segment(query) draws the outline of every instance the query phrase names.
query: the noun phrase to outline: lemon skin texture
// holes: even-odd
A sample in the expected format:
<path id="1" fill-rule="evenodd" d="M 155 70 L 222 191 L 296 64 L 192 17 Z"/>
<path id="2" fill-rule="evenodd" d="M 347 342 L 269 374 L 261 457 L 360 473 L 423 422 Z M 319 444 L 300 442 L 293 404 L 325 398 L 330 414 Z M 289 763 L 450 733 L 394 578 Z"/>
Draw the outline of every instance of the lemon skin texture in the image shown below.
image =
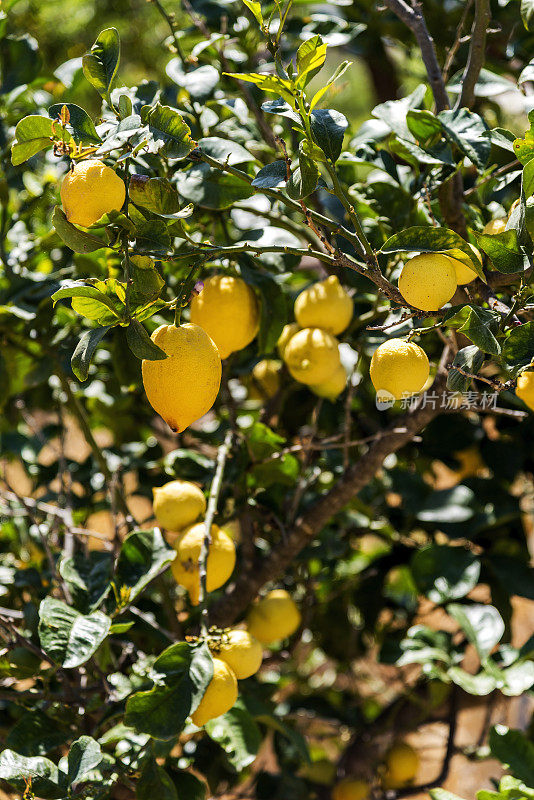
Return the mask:
<path id="1" fill-rule="evenodd" d="M 417 752 L 408 744 L 403 742 L 393 745 L 386 756 L 386 772 L 384 781 L 384 785 L 389 789 L 401 788 L 413 781 L 417 773 L 419 766 L 419 758 Z"/>
<path id="2" fill-rule="evenodd" d="M 211 720 L 229 711 L 236 702 L 238 695 L 238 686 L 236 677 L 228 664 L 217 658 L 213 658 L 213 677 L 209 684 L 199 705 L 191 717 L 194 724 L 201 727 Z"/>
<path id="3" fill-rule="evenodd" d="M 126 193 L 124 182 L 112 169 L 99 160 L 91 159 L 78 163 L 64 178 L 61 185 L 60 193 L 63 209 L 68 222 L 86 227 L 90 226 L 99 220 L 104 214 L 115 210 L 119 211 L 124 204 Z"/>
<path id="4" fill-rule="evenodd" d="M 174 432 L 180 432 L 209 411 L 218 393 L 221 377 L 221 360 L 217 348 L 206 332 L 199 325 L 185 324 L 178 327 L 171 325 L 161 325 L 151 336 L 152 341 L 168 354 L 167 359 L 155 361 L 142 360 L 142 374 L 145 391 L 149 402 L 157 413 L 161 415 Z"/>
<path id="5" fill-rule="evenodd" d="M 293 378 L 302 383 L 309 385 L 315 385 L 323 383 L 331 377 L 340 364 L 338 341 L 330 334 L 318 328 L 306 328 L 299 331 L 291 338 L 284 351 L 284 360 Z"/>
<path id="6" fill-rule="evenodd" d="M 280 388 L 281 383 L 280 378 L 280 373 L 281 363 L 273 359 L 264 359 L 256 364 L 252 370 L 252 378 L 249 391 L 249 398 L 254 400 L 263 401 L 271 399 L 276 395 Z"/>
<path id="7" fill-rule="evenodd" d="M 491 220 L 485 225 L 483 229 L 483 233 L 489 235 L 495 235 L 502 232 L 506 230 L 506 226 L 507 222 L 506 218 L 497 218 Z M 511 207 L 510 212 L 511 214 L 512 209 Z"/>
<path id="8" fill-rule="evenodd" d="M 223 360 L 233 352 L 241 350 L 253 340 L 259 330 L 259 307 L 254 291 L 242 279 L 228 275 L 217 275 L 206 278 L 202 291 L 192 299 L 190 321 L 202 327 L 214 341 Z"/>
<path id="9" fill-rule="evenodd" d="M 205 524 L 201 522 L 186 529 L 177 539 L 174 544 L 177 555 L 171 565 L 171 569 L 176 582 L 187 589 L 192 605 L 198 605 L 200 592 L 200 575 L 199 564 L 205 532 Z M 223 585 L 230 577 L 234 569 L 236 558 L 234 541 L 225 532 L 216 525 L 212 525 L 211 532 L 211 540 L 207 562 L 207 571 L 206 588 L 209 593 Z"/>
<path id="10" fill-rule="evenodd" d="M 340 782 L 333 787 L 332 792 L 332 800 L 366 800 L 370 792 L 370 787 L 366 782 L 360 779 L 352 779 L 348 778 Z"/>
<path id="11" fill-rule="evenodd" d="M 371 380 L 377 393 L 388 392 L 397 400 L 404 396 L 413 394 L 421 390 L 429 377 L 429 361 L 424 351 L 417 344 L 399 339 L 390 339 L 379 346 L 372 356 L 370 371 Z"/>
<path id="12" fill-rule="evenodd" d="M 475 271 L 458 259 L 452 258 L 455 271 L 456 279 L 458 285 L 465 285 L 475 280 L 478 276 Z M 469 247 L 470 247 L 482 267 L 482 256 L 479 250 L 469 243 Z"/>
<path id="13" fill-rule="evenodd" d="M 400 292 L 409 305 L 424 311 L 434 311 L 439 309 L 453 297 L 457 287 L 456 276 L 452 259 L 444 255 L 432 253 L 433 254 L 422 254 L 407 261 L 402 270 L 398 284 Z"/>
<path id="14" fill-rule="evenodd" d="M 342 393 L 346 386 L 347 380 L 347 375 L 344 367 L 340 364 L 339 366 L 329 379 L 321 384 L 315 385 L 310 385 L 310 389 L 319 397 L 325 398 L 333 402 Z"/>
<path id="15" fill-rule="evenodd" d="M 284 356 L 285 350 L 290 340 L 300 329 L 299 325 L 295 323 L 291 323 L 285 325 L 279 338 L 277 343 L 277 347 L 279 355 L 283 360 Z"/>
<path id="16" fill-rule="evenodd" d="M 300 625 L 301 617 L 299 610 L 290 596 L 285 590 L 278 589 L 272 591 L 253 605 L 247 617 L 247 629 L 251 635 L 263 644 L 267 644 L 284 639 L 292 635 Z"/>
<path id="17" fill-rule="evenodd" d="M 337 276 L 329 276 L 328 278 L 309 287 L 300 293 L 295 301 L 294 310 L 296 320 L 301 328 L 314 327 L 320 328 L 333 335 L 338 335 L 348 327 L 353 315 L 353 301 L 341 285 Z"/>
<path id="18" fill-rule="evenodd" d="M 173 531 L 179 531 L 195 522 L 206 511 L 206 499 L 200 488 L 191 482 L 175 480 L 169 482 L 162 486 L 153 489 L 153 508 L 157 523 L 162 528 Z"/>
<path id="19" fill-rule="evenodd" d="M 516 394 L 527 406 L 530 410 L 534 410 L 534 371 L 524 371 L 518 378 L 517 383 Z"/>
<path id="20" fill-rule="evenodd" d="M 261 643 L 248 632 L 244 630 L 234 629 L 223 635 L 221 643 L 217 645 L 216 657 L 226 662 L 236 676 L 237 680 L 245 679 L 255 674 L 261 666 L 263 653 Z"/>

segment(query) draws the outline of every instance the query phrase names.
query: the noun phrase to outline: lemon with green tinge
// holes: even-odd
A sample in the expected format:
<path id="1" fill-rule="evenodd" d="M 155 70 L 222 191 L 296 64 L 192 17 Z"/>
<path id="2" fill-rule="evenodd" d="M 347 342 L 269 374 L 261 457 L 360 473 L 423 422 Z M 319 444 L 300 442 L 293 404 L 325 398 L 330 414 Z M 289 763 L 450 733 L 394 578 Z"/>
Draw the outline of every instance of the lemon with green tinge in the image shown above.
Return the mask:
<path id="1" fill-rule="evenodd" d="M 277 345 L 278 352 L 281 358 L 285 358 L 284 357 L 285 350 L 290 340 L 300 329 L 299 325 L 295 323 L 290 323 L 285 325 L 280 336 L 278 340 Z"/>
<path id="2" fill-rule="evenodd" d="M 483 233 L 489 235 L 495 235 L 501 233 L 506 230 L 507 218 L 495 218 L 486 223 L 483 229 Z M 514 207 L 512 207 L 509 213 L 511 213 Z"/>
<path id="3" fill-rule="evenodd" d="M 213 677 L 208 685 L 200 703 L 195 711 L 191 716 L 193 723 L 199 727 L 203 726 L 209 721 L 229 711 L 234 705 L 238 696 L 238 689 L 237 678 L 227 663 L 217 658 L 213 658 Z"/>
<path id="4" fill-rule="evenodd" d="M 260 642 L 247 631 L 238 629 L 223 632 L 220 641 L 210 646 L 213 654 L 218 658 L 226 662 L 231 668 L 238 680 L 245 679 L 255 674 L 261 667 L 263 651 Z"/>
<path id="5" fill-rule="evenodd" d="M 152 341 L 168 355 L 167 359 L 153 361 L 143 360 L 142 365 L 143 384 L 150 404 L 175 432 L 181 432 L 210 410 L 218 394 L 221 377 L 221 361 L 217 347 L 205 331 L 199 326 L 186 323 L 180 326 L 162 325 L 151 336 Z"/>
<path id="6" fill-rule="evenodd" d="M 325 398 L 333 402 L 345 389 L 347 381 L 347 374 L 341 363 L 329 379 L 319 385 L 310 385 L 310 389 L 319 397 Z"/>
<path id="7" fill-rule="evenodd" d="M 364 780 L 347 778 L 341 781 L 332 788 L 332 800 L 366 800 L 370 793 L 370 787 Z"/>
<path id="8" fill-rule="evenodd" d="M 517 380 L 516 395 L 526 404 L 529 409 L 534 410 L 534 371 L 523 371 Z"/>
<path id="9" fill-rule="evenodd" d="M 251 399 L 263 401 L 271 399 L 278 393 L 281 384 L 280 379 L 280 374 L 281 362 L 274 359 L 263 359 L 254 366 L 252 370 L 252 377 L 249 390 L 249 398 Z"/>
<path id="10" fill-rule="evenodd" d="M 384 780 L 384 786 L 389 789 L 399 789 L 409 784 L 415 779 L 419 766 L 419 757 L 416 751 L 408 744 L 403 741 L 393 745 L 386 755 L 385 763 L 386 769 Z"/>
<path id="11" fill-rule="evenodd" d="M 277 589 L 270 592 L 252 606 L 247 617 L 247 627 L 250 634 L 263 644 L 267 644 L 284 639 L 292 635 L 300 625 L 301 617 L 299 610 L 288 592 L 281 589 Z"/>
<path id="12" fill-rule="evenodd" d="M 179 531 L 195 522 L 206 511 L 206 499 L 200 488 L 191 482 L 179 480 L 175 480 L 153 489 L 153 507 L 156 520 L 159 526 L 170 531 Z"/>
<path id="13" fill-rule="evenodd" d="M 458 285 L 465 285 L 470 283 L 478 277 L 477 273 L 472 268 L 462 261 L 456 258 L 452 258 L 455 271 L 456 279 Z M 481 253 L 478 249 L 469 243 L 468 244 L 482 267 L 483 262 Z"/>
<path id="14" fill-rule="evenodd" d="M 200 522 L 186 529 L 175 541 L 174 546 L 177 555 L 171 565 L 172 573 L 177 583 L 187 589 L 192 605 L 198 605 L 200 592 L 200 560 L 205 533 L 205 524 Z M 232 538 L 216 525 L 212 525 L 206 573 L 206 588 L 209 593 L 223 585 L 230 577 L 233 571 L 236 559 L 235 546 Z"/>
<path id="15" fill-rule="evenodd" d="M 429 253 L 424 253 L 408 260 L 403 267 L 398 283 L 400 292 L 409 305 L 424 311 L 434 311 L 439 309 L 451 299 L 456 291 L 457 285 L 455 270 L 451 258 L 443 254 Z"/>
<path id="16" fill-rule="evenodd" d="M 348 327 L 353 315 L 353 302 L 351 298 L 341 285 L 337 276 L 332 275 L 323 281 L 315 283 L 300 293 L 295 301 L 294 310 L 296 320 L 301 328 L 320 328 L 333 335 L 338 335 Z"/>
<path id="17" fill-rule="evenodd" d="M 260 314 L 259 307 L 254 290 L 240 278 L 229 275 L 215 275 L 205 279 L 202 291 L 192 299 L 190 319 L 192 323 L 200 325 L 214 341 L 223 360 L 233 352 L 241 350 L 251 342 L 258 332 Z"/>
<path id="18" fill-rule="evenodd" d="M 395 338 L 383 343 L 376 349 L 372 357 L 370 368 L 370 377 L 378 396 L 386 393 L 398 400 L 405 396 L 420 392 L 429 377 L 429 361 L 421 347 L 414 343 Z"/>
<path id="19" fill-rule="evenodd" d="M 96 159 L 91 159 L 77 163 L 72 170 L 67 173 L 62 182 L 60 193 L 63 209 L 68 222 L 86 227 L 90 226 L 96 222 L 105 214 L 115 210 L 119 211 L 124 204 L 126 193 L 124 182 L 113 169 Z"/>
<path id="20" fill-rule="evenodd" d="M 323 383 L 331 377 L 340 364 L 340 359 L 337 340 L 330 334 L 318 328 L 306 328 L 299 331 L 291 338 L 284 351 L 284 360 L 293 378 L 302 383 L 309 385 L 315 385 Z"/>

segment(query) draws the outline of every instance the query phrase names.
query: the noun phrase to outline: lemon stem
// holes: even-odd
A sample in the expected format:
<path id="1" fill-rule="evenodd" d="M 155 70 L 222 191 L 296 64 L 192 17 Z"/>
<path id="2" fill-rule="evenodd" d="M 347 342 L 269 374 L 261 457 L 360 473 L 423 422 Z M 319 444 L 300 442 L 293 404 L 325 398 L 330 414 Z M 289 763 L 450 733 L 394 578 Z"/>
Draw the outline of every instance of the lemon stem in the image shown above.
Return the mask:
<path id="1" fill-rule="evenodd" d="M 211 484 L 205 520 L 205 531 L 199 561 L 199 571 L 200 583 L 199 602 L 201 609 L 201 624 L 202 634 L 206 636 L 208 628 L 207 591 L 206 587 L 207 579 L 207 562 L 211 540 L 211 530 L 218 503 L 226 461 L 232 444 L 233 433 L 231 429 L 226 432 L 224 441 L 218 450 L 215 473 Z"/>

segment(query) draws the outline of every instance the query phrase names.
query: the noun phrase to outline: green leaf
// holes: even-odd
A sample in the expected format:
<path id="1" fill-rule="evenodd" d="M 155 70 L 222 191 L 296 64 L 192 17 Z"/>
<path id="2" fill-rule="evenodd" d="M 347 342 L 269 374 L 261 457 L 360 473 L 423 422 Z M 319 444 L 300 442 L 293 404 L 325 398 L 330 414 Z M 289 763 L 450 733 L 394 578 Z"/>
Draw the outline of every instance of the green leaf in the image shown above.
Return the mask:
<path id="1" fill-rule="evenodd" d="M 502 638 L 505 628 L 502 618 L 496 608 L 490 605 L 476 604 L 467 605 L 449 604 L 446 611 L 456 620 L 464 632 L 469 642 L 474 645 L 481 660 L 485 659 Z"/>
<path id="2" fill-rule="evenodd" d="M 83 71 L 86 78 L 112 108 L 110 94 L 118 69 L 120 57 L 120 39 L 118 31 L 114 28 L 109 28 L 102 31 L 98 36 L 89 53 L 84 56 L 82 60 Z"/>
<path id="3" fill-rule="evenodd" d="M 251 186 L 264 189 L 264 188 L 271 189 L 282 187 L 286 185 L 287 181 L 287 168 L 285 160 L 278 160 L 265 166 L 259 170 L 251 184 Z"/>
<path id="4" fill-rule="evenodd" d="M 529 130 L 526 131 L 524 139 L 515 139 L 513 143 L 513 151 L 520 162 L 525 165 L 534 157 L 534 115 L 531 109 L 528 115 L 530 125 Z"/>
<path id="5" fill-rule="evenodd" d="M 150 152 L 159 153 L 167 157 L 181 160 L 187 157 L 196 146 L 196 142 L 191 138 L 191 130 L 177 111 L 169 106 L 163 106 L 158 102 L 153 106 L 146 105 L 141 108 L 141 118 L 144 124 L 147 124 L 151 138 L 149 145 Z"/>
<path id="6" fill-rule="evenodd" d="M 48 110 L 49 115 L 52 120 L 60 119 L 63 107 L 67 108 L 70 118 L 67 125 L 67 129 L 77 143 L 86 142 L 98 144 L 102 141 L 96 130 L 95 126 L 91 118 L 83 108 L 73 103 L 59 103 L 51 106 Z"/>
<path id="7" fill-rule="evenodd" d="M 165 677 L 165 685 L 158 684 L 148 691 L 137 692 L 128 699 L 126 706 L 125 724 L 158 739 L 166 740 L 178 735 L 183 729 L 186 719 L 198 706 L 213 675 L 213 663 L 207 644 L 193 645 L 186 642 L 178 642 L 163 652 L 154 664 L 154 670 Z"/>
<path id="8" fill-rule="evenodd" d="M 421 522 L 443 524 L 465 522 L 473 517 L 474 494 L 472 490 L 463 485 L 458 485 L 450 489 L 436 490 L 429 495 L 415 515 Z"/>
<path id="9" fill-rule="evenodd" d="M 41 712 L 38 708 L 35 707 L 23 714 L 11 728 L 5 741 L 6 746 L 20 754 L 27 756 L 44 755 L 51 750 L 62 745 L 72 737 L 68 724 L 62 725 L 58 719 Z"/>
<path id="10" fill-rule="evenodd" d="M 490 731 L 489 744 L 492 755 L 508 767 L 515 777 L 519 778 L 528 786 L 534 786 L 534 744 L 520 730 L 511 730 L 502 725 L 497 725 Z"/>
<path id="11" fill-rule="evenodd" d="M 103 324 L 113 325 L 121 319 L 120 311 L 116 308 L 113 299 L 102 291 L 95 285 L 88 285 L 78 282 L 74 282 L 70 285 L 64 286 L 52 295 L 52 299 L 55 305 L 61 299 L 70 298 L 72 302 L 72 308 L 87 317 Z M 100 285 L 104 286 L 104 282 L 99 282 Z"/>
<path id="12" fill-rule="evenodd" d="M 413 226 L 391 236 L 382 246 L 380 252 L 388 253 L 399 252 L 432 252 L 449 254 L 450 250 L 459 250 L 468 257 L 471 267 L 484 282 L 485 279 L 480 262 L 468 243 L 452 230 L 445 228 L 429 226 Z"/>
<path id="13" fill-rule="evenodd" d="M 126 330 L 126 336 L 130 349 L 135 356 L 140 359 L 152 360 L 163 360 L 167 358 L 167 354 L 158 346 L 153 342 L 143 325 L 136 319 L 132 319 Z"/>
<path id="14" fill-rule="evenodd" d="M 17 125 L 15 131 L 15 139 L 12 145 L 11 152 L 12 165 L 20 165 L 37 153 L 52 146 L 53 128 L 52 121 L 46 117 L 35 115 L 31 115 L 23 118 Z"/>
<path id="15" fill-rule="evenodd" d="M 168 76 L 178 85 L 184 88 L 188 93 L 192 100 L 198 103 L 204 103 L 213 93 L 219 82 L 220 78 L 218 70 L 213 65 L 204 65 L 185 71 L 179 58 L 174 58 L 167 64 L 166 71 Z"/>
<path id="16" fill-rule="evenodd" d="M 500 318 L 493 313 L 476 306 L 468 306 L 468 315 L 466 321 L 457 329 L 467 337 L 483 352 L 495 355 L 500 355 L 501 348 L 491 329 L 492 328 L 496 329 Z"/>
<path id="17" fill-rule="evenodd" d="M 483 170 L 491 153 L 491 141 L 483 135 L 489 129 L 481 117 L 465 108 L 461 108 L 457 110 L 445 110 L 440 112 L 438 117 L 448 138 L 477 166 L 479 170 Z"/>
<path id="18" fill-rule="evenodd" d="M 250 714 L 245 710 L 236 706 L 225 714 L 207 723 L 206 730 L 210 738 L 219 744 L 226 754 L 228 760 L 234 769 L 238 773 L 254 762 L 262 741 L 262 737 L 259 727 Z"/>
<path id="19" fill-rule="evenodd" d="M 4 36 L 4 29 L 0 36 L 2 40 L 0 51 L 0 94 L 5 96 L 18 87 L 24 89 L 26 84 L 30 84 L 38 77 L 42 64 L 42 60 L 39 50 L 39 46 L 34 37 L 29 34 Z M 7 15 L 13 3 L 4 2 L 1 7 L 6 10 L 0 13 L 0 23 L 3 27 L 8 20 Z M 9 104 L 10 99 L 6 98 Z"/>
<path id="20" fill-rule="evenodd" d="M 191 169 L 178 173 L 177 180 L 178 191 L 182 198 L 197 205 L 205 208 L 221 210 L 230 207 L 240 200 L 248 199 L 254 192 L 254 187 L 236 176 L 213 169 L 206 163 L 192 165 Z"/>
<path id="21" fill-rule="evenodd" d="M 497 683 L 494 677 L 485 672 L 480 672 L 474 676 L 456 665 L 447 669 L 447 674 L 453 682 L 469 694 L 476 696 L 486 696 L 496 689 Z"/>
<path id="22" fill-rule="evenodd" d="M 6 748 L 0 755 L 0 778 L 5 780 L 21 792 L 25 791 L 29 777 L 33 792 L 39 797 L 45 800 L 64 797 L 65 792 L 64 788 L 58 785 L 60 774 L 56 765 L 48 759 L 40 757 L 27 758 Z"/>
<path id="23" fill-rule="evenodd" d="M 534 322 L 527 322 L 522 325 L 514 328 L 509 332 L 502 346 L 502 359 L 510 366 L 517 369 L 529 365 L 534 358 Z"/>
<path id="24" fill-rule="evenodd" d="M 534 661 L 527 661 L 522 663 L 517 663 L 502 671 L 502 673 L 505 684 L 501 689 L 502 693 L 508 696 L 520 696 L 532 688 L 534 684 Z"/>
<path id="25" fill-rule="evenodd" d="M 525 28 L 530 31 L 534 29 L 534 0 L 521 0 L 521 15 Z"/>
<path id="26" fill-rule="evenodd" d="M 52 223 L 56 231 L 65 244 L 76 253 L 88 253 L 108 246 L 107 243 L 90 233 L 82 231 L 67 220 L 62 208 L 59 205 L 55 207 L 52 219 Z"/>
<path id="27" fill-rule="evenodd" d="M 145 762 L 140 776 L 136 786 L 136 800 L 178 800 L 178 796 L 176 788 L 168 773 L 158 764 L 154 756 L 150 755 Z"/>
<path id="28" fill-rule="evenodd" d="M 63 602 L 47 596 L 41 603 L 39 610 L 39 636 L 42 648 L 54 662 L 65 668 L 71 668 L 79 666 L 84 663 L 90 658 L 107 636 L 111 623 L 110 618 L 98 611 L 88 615 L 83 615 L 68 606 Z"/>
<path id="29" fill-rule="evenodd" d="M 512 229 L 491 235 L 480 233 L 475 233 L 477 243 L 487 254 L 495 268 L 502 273 L 512 274 L 524 271 L 529 265 L 528 260 L 520 250 L 517 231 Z"/>
<path id="30" fill-rule="evenodd" d="M 262 13 L 261 8 L 261 4 L 256 0 L 242 0 L 245 6 L 251 11 L 261 28 L 264 22 Z"/>
<path id="31" fill-rule="evenodd" d="M 91 361 L 99 343 L 111 328 L 110 326 L 96 328 L 85 332 L 80 339 L 71 358 L 71 366 L 74 374 L 80 381 L 86 381 Z"/>
<path id="32" fill-rule="evenodd" d="M 91 551 L 86 555 L 81 552 L 76 552 L 72 558 L 62 558 L 59 564 L 59 573 L 68 586 L 76 608 L 83 613 L 90 613 L 96 609 L 109 592 L 113 561 L 111 553 L 105 552 Z"/>
<path id="33" fill-rule="evenodd" d="M 437 604 L 464 597 L 477 585 L 480 574 L 480 562 L 474 554 L 459 547 L 451 547 L 447 545 L 431 545 L 416 552 L 411 561 L 411 568 L 413 576 L 419 590 L 433 602 Z"/>
<path id="34" fill-rule="evenodd" d="M 335 163 L 341 153 L 344 135 L 348 126 L 348 122 L 345 116 L 336 110 L 322 109 L 315 109 L 310 116 L 310 124 L 312 136 L 314 140 L 331 162 Z"/>
<path id="35" fill-rule="evenodd" d="M 69 784 L 76 784 L 83 780 L 83 778 L 101 762 L 102 756 L 100 745 L 91 736 L 82 736 L 72 743 L 68 755 L 68 771 L 67 775 Z"/>
<path id="36" fill-rule="evenodd" d="M 129 197 L 132 202 L 153 213 L 166 216 L 171 216 L 178 212 L 180 208 L 178 193 L 167 178 L 151 178 L 141 175 L 135 175 L 130 178 L 129 187 Z"/>
<path id="37" fill-rule="evenodd" d="M 436 789 L 432 789 L 429 793 L 432 799 L 433 800 L 464 800 L 461 797 L 453 793 L 443 789 L 438 788 Z"/>
<path id="38" fill-rule="evenodd" d="M 472 378 L 466 376 L 457 370 L 456 367 L 471 375 L 477 375 L 484 362 L 484 355 L 475 345 L 462 348 L 455 356 L 448 374 L 447 381 L 447 388 L 455 392 L 466 392 L 471 384 Z"/>
<path id="39" fill-rule="evenodd" d="M 136 531 L 129 534 L 123 542 L 117 563 L 115 583 L 119 588 L 127 586 L 130 590 L 129 596 L 131 603 L 139 595 L 148 584 L 155 577 L 174 560 L 176 552 L 166 544 L 160 531 L 156 528 L 152 531 Z"/>
<path id="40" fill-rule="evenodd" d="M 317 161 L 309 151 L 306 139 L 299 144 L 299 166 L 296 171 L 293 171 L 290 184 L 296 189 L 298 198 L 304 198 L 310 195 L 317 188 L 319 173 Z"/>
<path id="41" fill-rule="evenodd" d="M 258 161 L 248 150 L 237 142 L 215 136 L 201 138 L 198 141 L 198 146 L 201 151 L 211 157 L 232 166 Z"/>
<path id="42" fill-rule="evenodd" d="M 279 95 L 293 107 L 294 101 L 291 82 L 288 80 L 275 75 L 256 73 L 240 74 L 242 73 L 224 73 L 224 75 L 235 78 L 239 80 L 255 84 L 260 89 L 266 92 L 273 93 Z"/>
<path id="43" fill-rule="evenodd" d="M 156 300 L 160 294 L 165 282 L 158 271 L 153 260 L 146 256 L 131 256 L 130 259 L 129 269 L 132 282 L 130 301 L 132 305 L 144 305 L 149 302 Z"/>
<path id="44" fill-rule="evenodd" d="M 312 79 L 321 69 L 325 61 L 326 57 L 327 46 L 319 35 L 315 35 L 302 43 L 297 50 L 296 61 L 298 73 L 298 77 L 296 82 L 297 86 L 303 87 L 307 85 Z"/>
<path id="45" fill-rule="evenodd" d="M 343 61 L 337 68 L 334 73 L 324 86 L 317 90 L 310 103 L 310 111 L 313 111 L 318 103 L 330 88 L 345 72 L 352 64 L 354 62 L 348 61 Z"/>
<path id="46" fill-rule="evenodd" d="M 429 111 L 425 109 L 408 109 L 406 120 L 409 131 L 414 137 L 418 144 L 426 144 L 429 140 L 433 140 L 441 134 L 442 130 L 442 124 L 439 118 Z"/>

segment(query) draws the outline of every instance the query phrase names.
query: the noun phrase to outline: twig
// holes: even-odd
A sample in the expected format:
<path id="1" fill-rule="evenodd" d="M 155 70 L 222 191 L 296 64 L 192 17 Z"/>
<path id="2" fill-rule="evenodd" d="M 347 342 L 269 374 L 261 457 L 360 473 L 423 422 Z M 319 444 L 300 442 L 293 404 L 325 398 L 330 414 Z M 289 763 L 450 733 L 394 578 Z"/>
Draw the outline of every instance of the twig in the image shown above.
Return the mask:
<path id="1" fill-rule="evenodd" d="M 485 53 L 487 30 L 491 17 L 490 0 L 476 0 L 474 21 L 472 27 L 470 48 L 467 62 L 462 79 L 462 90 L 455 105 L 455 109 L 472 107 L 475 99 L 475 87 L 485 60 Z"/>
<path id="2" fill-rule="evenodd" d="M 447 83 L 452 65 L 461 43 L 464 29 L 467 19 L 469 13 L 473 3 L 473 0 L 467 0 L 465 7 L 456 31 L 455 39 L 447 54 L 444 65 L 443 72 L 443 79 L 445 84 Z"/>

